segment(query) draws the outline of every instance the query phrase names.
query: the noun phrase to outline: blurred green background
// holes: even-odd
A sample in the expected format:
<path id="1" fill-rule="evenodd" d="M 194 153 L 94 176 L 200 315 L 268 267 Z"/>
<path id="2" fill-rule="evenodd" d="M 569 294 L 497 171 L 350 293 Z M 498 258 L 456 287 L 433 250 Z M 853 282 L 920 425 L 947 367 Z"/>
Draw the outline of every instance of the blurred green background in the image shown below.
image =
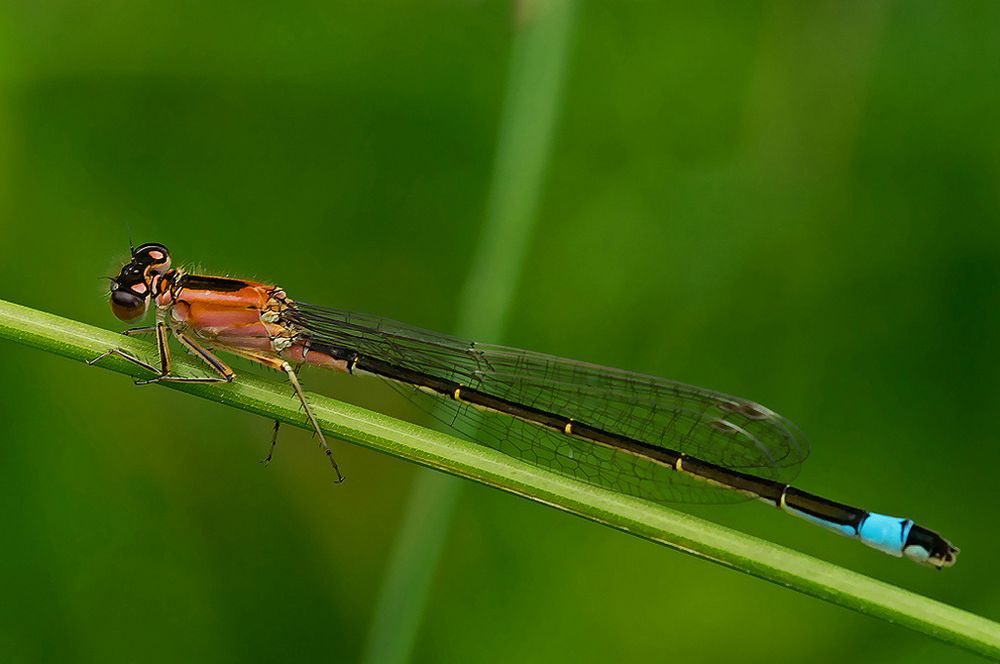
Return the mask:
<path id="1" fill-rule="evenodd" d="M 937 528 L 964 550 L 957 567 L 937 575 L 754 504 L 689 511 L 992 618 L 1000 618 L 996 560 L 998 354 L 1000 254 L 1000 3 L 586 3 L 577 6 L 549 163 L 504 342 L 683 380 L 761 401 L 797 421 L 814 445 L 798 486 Z M 518 13 L 508 2 L 224 3 L 104 0 L 0 5 L 0 297 L 116 330 L 100 276 L 118 272 L 129 238 L 167 243 L 180 264 L 278 282 L 293 296 L 451 332 L 485 212 Z M 0 344 L 3 544 L 0 556 L 0 651 L 5 661 L 350 661 L 359 658 L 417 468 L 359 448 L 335 445 L 350 481 L 338 487 L 306 432 L 288 429 L 270 469 L 256 463 L 266 452 L 270 425 L 262 419 L 5 342 Z M 466 483 L 420 625 L 413 656 L 420 661 L 930 661 L 976 661 L 936 641 L 508 495 Z M 404 415 L 398 401 L 375 385 L 305 372 L 307 387 Z"/>

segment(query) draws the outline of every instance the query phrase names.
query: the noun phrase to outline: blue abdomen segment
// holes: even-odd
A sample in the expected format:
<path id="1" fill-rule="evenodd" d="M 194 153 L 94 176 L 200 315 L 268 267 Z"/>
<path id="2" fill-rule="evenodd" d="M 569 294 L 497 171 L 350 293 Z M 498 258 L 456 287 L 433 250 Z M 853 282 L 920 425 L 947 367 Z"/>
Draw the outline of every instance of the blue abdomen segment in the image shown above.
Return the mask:
<path id="1" fill-rule="evenodd" d="M 797 490 L 793 487 L 787 487 L 783 493 L 779 505 L 782 510 L 845 536 L 858 539 L 868 546 L 898 557 L 902 556 L 905 543 L 913 522 L 909 520 L 865 511 Z"/>
<path id="2" fill-rule="evenodd" d="M 857 536 L 864 544 L 894 556 L 902 557 L 905 544 L 913 524 L 912 520 L 875 513 L 869 513 L 858 528 Z"/>
<path id="3" fill-rule="evenodd" d="M 913 524 L 912 520 L 875 513 L 871 513 L 798 490 L 793 487 L 787 487 L 781 497 L 779 507 L 784 511 L 848 537 L 856 538 L 868 546 L 897 557 L 903 556 L 909 534 Z"/>
<path id="4" fill-rule="evenodd" d="M 939 568 L 948 567 L 954 564 L 959 550 L 935 532 L 919 526 L 909 519 L 869 512 L 804 492 L 789 486 L 781 494 L 777 505 L 782 510 L 845 536 L 855 538 L 868 546 L 893 556 L 909 558 L 919 563 Z"/>

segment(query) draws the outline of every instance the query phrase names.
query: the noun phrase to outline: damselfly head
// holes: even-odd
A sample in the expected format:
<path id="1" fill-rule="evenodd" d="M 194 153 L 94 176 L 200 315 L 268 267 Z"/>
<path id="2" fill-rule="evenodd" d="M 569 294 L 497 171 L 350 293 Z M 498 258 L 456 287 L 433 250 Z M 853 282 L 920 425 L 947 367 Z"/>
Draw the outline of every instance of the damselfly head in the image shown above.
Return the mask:
<path id="1" fill-rule="evenodd" d="M 165 274 L 170 268 L 170 258 L 168 250 L 162 244 L 148 243 L 133 249 L 130 262 L 123 266 L 118 276 L 111 280 L 110 306 L 115 316 L 123 321 L 134 321 L 142 317 L 146 313 L 153 290 L 154 277 Z"/>

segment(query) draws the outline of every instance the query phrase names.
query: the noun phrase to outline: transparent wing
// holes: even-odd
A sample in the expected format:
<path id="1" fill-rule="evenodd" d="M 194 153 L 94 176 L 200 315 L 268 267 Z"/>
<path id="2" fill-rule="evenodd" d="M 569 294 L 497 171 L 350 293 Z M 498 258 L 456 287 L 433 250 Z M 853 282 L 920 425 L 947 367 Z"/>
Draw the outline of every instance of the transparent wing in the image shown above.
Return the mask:
<path id="1" fill-rule="evenodd" d="M 665 379 L 503 346 L 479 344 L 377 317 L 296 302 L 289 316 L 303 336 L 431 375 L 656 446 L 683 452 L 710 463 L 790 484 L 808 453 L 808 444 L 793 423 L 770 410 L 751 401 Z M 523 460 L 590 483 L 658 502 L 733 502 L 747 499 L 743 494 L 711 486 L 641 457 L 595 444 L 498 413 L 482 411 L 460 401 L 431 397 L 406 385 L 393 386 L 467 438 Z"/>

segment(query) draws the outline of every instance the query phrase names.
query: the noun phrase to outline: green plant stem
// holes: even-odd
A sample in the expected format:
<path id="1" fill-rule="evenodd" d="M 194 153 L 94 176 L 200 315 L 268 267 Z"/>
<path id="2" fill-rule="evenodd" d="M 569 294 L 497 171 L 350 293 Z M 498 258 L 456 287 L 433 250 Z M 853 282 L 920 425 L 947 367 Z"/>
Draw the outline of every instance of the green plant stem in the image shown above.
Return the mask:
<path id="1" fill-rule="evenodd" d="M 323 430 L 331 436 L 455 475 L 471 479 L 551 506 L 865 614 L 888 620 L 988 657 L 1000 658 L 1000 624 L 902 589 L 736 531 L 655 504 L 579 482 L 517 460 L 486 447 L 311 393 L 307 395 Z M 150 343 L 0 300 L 0 337 L 77 360 L 86 361 L 114 346 L 148 358 L 156 354 Z M 304 428 L 310 428 L 285 382 L 246 375 L 229 384 L 166 383 L 162 385 Z M 111 356 L 99 365 L 123 374 L 137 375 L 135 365 Z M 177 356 L 175 371 L 182 373 L 201 370 L 189 359 Z"/>

